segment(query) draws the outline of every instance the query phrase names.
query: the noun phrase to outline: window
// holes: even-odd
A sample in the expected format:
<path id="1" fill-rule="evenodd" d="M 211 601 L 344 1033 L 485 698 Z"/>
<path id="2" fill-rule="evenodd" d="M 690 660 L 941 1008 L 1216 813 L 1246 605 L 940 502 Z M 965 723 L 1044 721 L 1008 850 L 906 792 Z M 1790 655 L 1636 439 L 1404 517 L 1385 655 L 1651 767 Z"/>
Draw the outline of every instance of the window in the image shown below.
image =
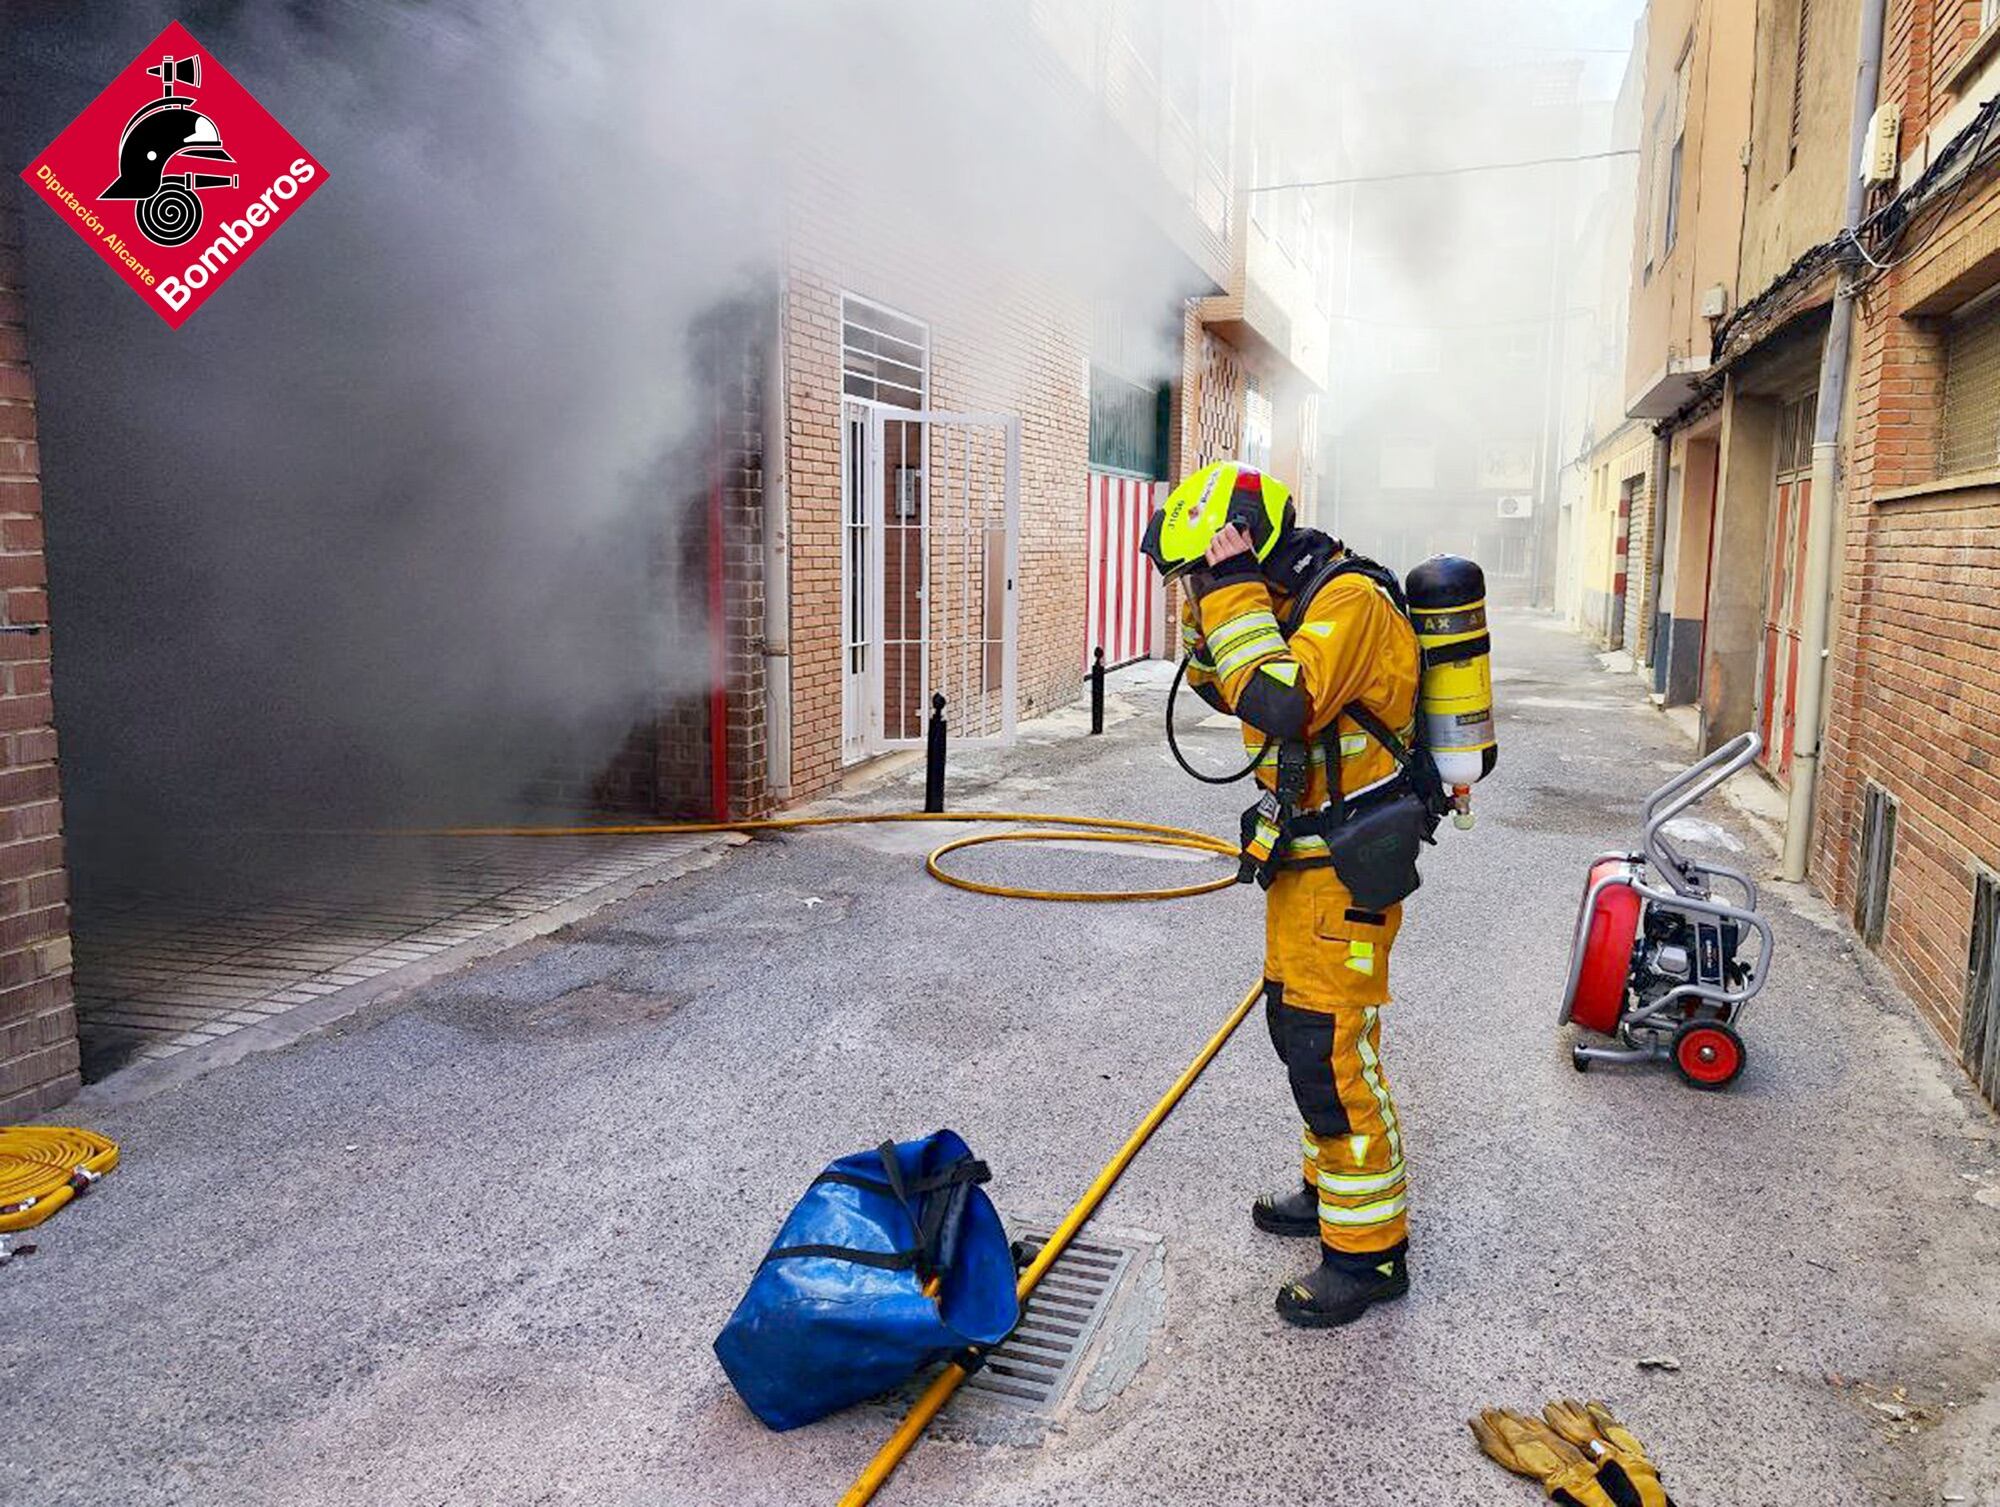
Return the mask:
<path id="1" fill-rule="evenodd" d="M 1254 188 L 1275 180 L 1271 178 L 1272 159 L 1268 144 L 1260 140 L 1253 142 L 1251 149 L 1250 184 Z M 1270 203 L 1274 196 L 1266 192 L 1253 192 L 1248 195 L 1251 219 L 1254 225 L 1268 232 L 1270 224 Z"/>
<path id="2" fill-rule="evenodd" d="M 1780 482 L 1810 475 L 1817 407 L 1817 391 L 1809 391 L 1783 404 L 1780 408 L 1776 457 L 1776 472 Z"/>
<path id="3" fill-rule="evenodd" d="M 1335 255 L 1330 238 L 1323 233 L 1317 237 L 1317 263 L 1315 275 L 1315 296 L 1317 305 L 1322 314 L 1331 312 L 1334 305 L 1335 283 Z"/>
<path id="4" fill-rule="evenodd" d="M 1939 473 L 1946 476 L 2000 467 L 2000 298 L 1992 298 L 1953 320 L 1944 335 L 1944 398 L 1940 438 Z"/>
<path id="5" fill-rule="evenodd" d="M 1274 438 L 1275 414 L 1273 402 L 1256 377 L 1252 376 L 1246 380 L 1244 419 L 1240 458 L 1260 470 L 1270 469 Z"/>
<path id="6" fill-rule="evenodd" d="M 1637 244 L 1645 252 L 1641 273 L 1642 282 L 1649 282 L 1654 268 L 1654 228 L 1661 221 L 1660 202 L 1665 182 L 1664 171 L 1666 113 L 1664 105 L 1655 117 L 1644 158 L 1644 190 L 1639 200 L 1640 210 Z"/>
<path id="7" fill-rule="evenodd" d="M 927 329 L 923 324 L 861 299 L 844 295 L 842 299 L 842 391 L 848 395 L 912 409 L 924 408 L 927 397 Z"/>
<path id="8" fill-rule="evenodd" d="M 1981 26 L 1982 30 L 2000 20 L 2000 0 L 1982 0 L 1981 13 Z"/>
<path id="9" fill-rule="evenodd" d="M 1381 443 L 1379 458 L 1379 481 L 1384 490 L 1427 490 L 1435 487 L 1435 461 L 1434 448 L 1430 441 L 1418 438 L 1385 438 Z"/>
<path id="10" fill-rule="evenodd" d="M 1089 462 L 1093 466 L 1162 479 L 1167 477 L 1167 440 L 1171 389 L 1167 384 L 1151 387 L 1130 381 L 1094 363 L 1090 372 Z"/>
<path id="11" fill-rule="evenodd" d="M 1520 494 L 1531 492 L 1536 480 L 1538 443 L 1531 438 L 1483 440 L 1477 449 L 1477 485 L 1479 489 Z"/>
<path id="12" fill-rule="evenodd" d="M 1539 362 L 1542 346 L 1542 335 L 1538 329 L 1529 328 L 1513 331 L 1504 337 L 1501 345 L 1502 357 L 1507 365 L 1516 368 L 1531 368 Z"/>
<path id="13" fill-rule="evenodd" d="M 1668 160 L 1661 257 L 1671 254 L 1677 241 L 1684 161 L 1685 136 L 1690 82 L 1691 43 L 1676 68 L 1672 107 L 1671 144 Z"/>
<path id="14" fill-rule="evenodd" d="M 1803 104 L 1809 45 L 1813 0 L 1799 0 L 1795 54 L 1795 68 L 1791 98 L 1788 143 L 1788 170 L 1796 161 L 1801 132 Z M 1990 8 L 1996 0 L 1985 0 L 1985 4 Z"/>
<path id="15" fill-rule="evenodd" d="M 1960 1045 L 1961 1061 L 1984 1096 L 2000 1107 L 2000 878 L 1989 872 L 1975 872 L 1973 918 L 1964 1013 Z"/>
<path id="16" fill-rule="evenodd" d="M 1854 926 L 1864 943 L 1872 948 L 1879 945 L 1884 934 L 1893 866 L 1898 809 L 1897 803 L 1884 788 L 1871 781 L 1865 786 L 1863 823 L 1853 915 Z"/>

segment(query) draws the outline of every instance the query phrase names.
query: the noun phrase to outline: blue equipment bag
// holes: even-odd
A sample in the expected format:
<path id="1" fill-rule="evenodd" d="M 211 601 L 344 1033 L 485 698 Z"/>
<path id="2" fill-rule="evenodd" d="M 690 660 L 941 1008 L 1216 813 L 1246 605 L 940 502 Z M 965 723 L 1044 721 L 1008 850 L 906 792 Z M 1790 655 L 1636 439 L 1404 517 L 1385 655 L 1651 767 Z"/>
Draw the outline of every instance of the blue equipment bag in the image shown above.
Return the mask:
<path id="1" fill-rule="evenodd" d="M 738 1306 L 713 1344 L 721 1364 L 748 1407 L 773 1430 L 789 1430 L 891 1388 L 932 1363 L 955 1358 L 972 1367 L 1019 1322 L 1015 1268 L 1006 1234 L 991 1202 L 979 1186 L 990 1174 L 957 1134 L 947 1129 L 927 1137 L 841 1158 L 818 1176 L 789 1216 Z M 934 1275 L 941 1283 L 935 1299 L 923 1291 Z"/>

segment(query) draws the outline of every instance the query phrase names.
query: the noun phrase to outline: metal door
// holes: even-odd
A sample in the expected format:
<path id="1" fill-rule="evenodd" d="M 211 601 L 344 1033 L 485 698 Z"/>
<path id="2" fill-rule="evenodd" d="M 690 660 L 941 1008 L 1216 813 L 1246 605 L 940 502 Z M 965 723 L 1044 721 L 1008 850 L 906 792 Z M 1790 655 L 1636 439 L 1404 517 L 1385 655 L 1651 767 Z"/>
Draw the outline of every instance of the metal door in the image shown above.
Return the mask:
<path id="1" fill-rule="evenodd" d="M 843 572 L 848 655 L 844 667 L 844 753 L 848 761 L 923 743 L 933 694 L 943 694 L 954 744 L 1008 741 L 1015 730 L 1020 421 L 1012 415 L 915 410 L 850 398 L 845 404 Z"/>
<path id="2" fill-rule="evenodd" d="M 1139 547 L 1148 520 L 1165 490 L 1165 483 L 1115 472 L 1092 470 L 1087 475 L 1087 561 L 1086 630 L 1082 661 L 1088 670 L 1097 649 L 1102 648 L 1106 665 L 1112 667 L 1157 654 L 1156 636 L 1161 596 L 1154 572 Z"/>
<path id="3" fill-rule="evenodd" d="M 843 762 L 851 763 L 868 755 L 879 733 L 879 698 L 871 693 L 880 669 L 875 633 L 878 532 L 874 522 L 880 515 L 880 456 L 871 452 L 868 404 L 846 399 L 842 409 L 842 612 Z"/>

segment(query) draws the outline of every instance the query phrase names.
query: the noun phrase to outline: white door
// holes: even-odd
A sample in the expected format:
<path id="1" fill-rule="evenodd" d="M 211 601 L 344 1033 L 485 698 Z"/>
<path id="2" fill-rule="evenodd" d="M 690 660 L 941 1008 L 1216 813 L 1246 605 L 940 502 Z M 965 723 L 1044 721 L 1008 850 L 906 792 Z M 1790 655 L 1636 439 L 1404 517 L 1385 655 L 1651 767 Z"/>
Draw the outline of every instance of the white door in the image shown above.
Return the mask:
<path id="1" fill-rule="evenodd" d="M 850 398 L 843 405 L 844 756 L 850 762 L 890 749 L 922 746 L 934 695 L 942 695 L 953 742 L 998 742 L 1013 736 L 1016 698 L 1019 422 L 1015 416 L 916 410 Z"/>

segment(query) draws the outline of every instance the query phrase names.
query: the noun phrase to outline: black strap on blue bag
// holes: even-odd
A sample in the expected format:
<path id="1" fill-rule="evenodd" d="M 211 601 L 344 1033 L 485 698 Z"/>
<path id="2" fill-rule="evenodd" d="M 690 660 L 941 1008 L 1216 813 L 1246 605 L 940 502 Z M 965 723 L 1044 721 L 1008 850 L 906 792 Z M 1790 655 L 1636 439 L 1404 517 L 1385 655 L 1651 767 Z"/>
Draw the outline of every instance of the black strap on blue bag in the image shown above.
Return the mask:
<path id="1" fill-rule="evenodd" d="M 831 1170 L 816 1176 L 814 1184 L 833 1183 L 889 1195 L 902 1207 L 915 1233 L 915 1245 L 909 1250 L 886 1252 L 819 1244 L 772 1248 L 764 1261 L 798 1257 L 830 1258 L 886 1270 L 914 1270 L 925 1284 L 951 1266 L 965 1203 L 973 1186 L 990 1180 L 988 1164 L 973 1157 L 961 1158 L 919 1179 L 905 1178 L 892 1142 L 885 1141 L 877 1150 L 885 1174 L 882 1181 Z"/>

